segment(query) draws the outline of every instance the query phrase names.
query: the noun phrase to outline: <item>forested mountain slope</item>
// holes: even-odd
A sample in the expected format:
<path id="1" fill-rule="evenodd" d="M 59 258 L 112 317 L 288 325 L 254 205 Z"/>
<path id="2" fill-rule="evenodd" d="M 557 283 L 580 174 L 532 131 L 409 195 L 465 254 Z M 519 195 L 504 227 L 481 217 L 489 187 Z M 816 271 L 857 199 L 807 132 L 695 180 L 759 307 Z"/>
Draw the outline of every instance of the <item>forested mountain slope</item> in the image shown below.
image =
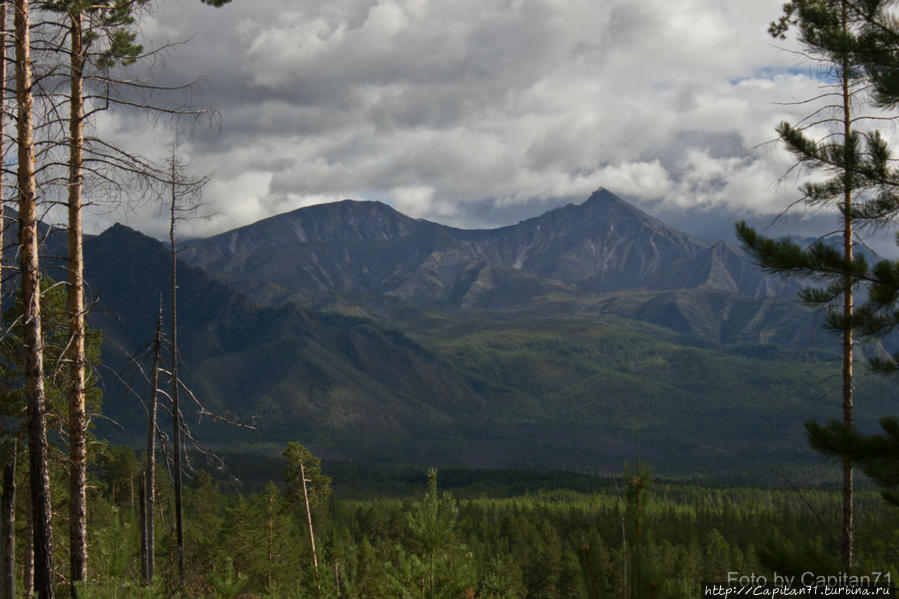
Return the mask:
<path id="1" fill-rule="evenodd" d="M 825 334 L 811 341 L 759 344 L 727 329 L 746 331 L 758 310 L 752 298 L 716 289 L 634 290 L 588 296 L 544 295 L 505 309 L 437 309 L 387 295 L 369 294 L 372 304 L 399 302 L 382 309 L 395 317 L 388 325 L 365 317 L 310 311 L 294 303 L 262 303 L 199 269 L 182 263 L 178 285 L 185 379 L 208 408 L 256 424 L 256 432 L 207 422 L 198 426 L 202 437 L 214 445 L 271 452 L 288 440 L 300 440 L 327 457 L 407 463 L 618 469 L 623 461 L 633 461 L 636 452 L 667 470 L 686 472 L 763 468 L 772 462 L 786 464 L 812 459 L 805 446 L 803 420 L 832 415 L 832 354 L 807 345 L 830 346 Z M 104 330 L 104 361 L 132 381 L 126 356 L 150 342 L 160 299 L 167 303 L 168 251 L 165 245 L 121 225 L 87 241 L 87 277 L 95 300 L 91 322 Z M 142 433 L 143 409 L 108 372 L 104 410 L 125 429 L 102 424 L 100 432 L 136 442 Z M 869 424 L 899 397 L 891 383 L 863 376 L 859 391 L 860 421 Z M 640 310 L 659 300 L 681 309 L 684 327 L 653 322 Z M 766 335 L 775 342 L 790 320 L 791 300 L 768 297 L 759 302 L 785 323 Z M 701 321 L 716 331 L 694 331 Z M 705 296 L 706 305 L 694 306 L 695 296 Z M 730 315 L 718 322 L 715 310 Z"/>

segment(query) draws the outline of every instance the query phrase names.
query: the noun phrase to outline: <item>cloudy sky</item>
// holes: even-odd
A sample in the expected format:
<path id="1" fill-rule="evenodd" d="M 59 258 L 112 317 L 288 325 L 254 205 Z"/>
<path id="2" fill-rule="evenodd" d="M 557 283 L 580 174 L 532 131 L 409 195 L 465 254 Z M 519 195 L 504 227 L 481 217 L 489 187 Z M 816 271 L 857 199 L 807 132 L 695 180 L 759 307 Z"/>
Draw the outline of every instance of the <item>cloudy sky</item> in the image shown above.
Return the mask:
<path id="1" fill-rule="evenodd" d="M 766 33 L 768 22 L 780 15 L 781 0 L 350 0 L 236 0 L 221 10 L 203 6 L 196 0 L 161 0 L 157 11 L 140 24 L 148 44 L 185 39 L 153 66 L 159 81 L 176 82 L 205 77 L 195 102 L 218 110 L 218 124 L 179 133 L 180 152 L 191 159 L 195 172 L 214 176 L 204 195 L 216 212 L 211 219 L 183 224 L 183 235 L 209 235 L 303 206 L 348 198 L 386 201 L 406 214 L 462 227 L 490 227 L 514 223 L 568 202 L 578 203 L 602 186 L 678 227 L 711 238 L 730 238 L 733 220 L 741 217 L 763 226 L 798 194 L 789 156 L 772 140 L 777 122 L 801 118 L 809 107 L 785 104 L 821 93 L 821 71 L 790 52 L 791 42 L 775 42 Z M 163 152 L 174 136 L 168 123 L 109 113 L 96 125 L 103 133 L 146 152 Z M 97 231 L 117 219 L 157 237 L 167 227 L 159 210 L 147 205 L 126 211 L 96 213 L 90 225 Z M 795 216 L 778 225 L 807 234 L 827 228 L 832 219 Z"/>

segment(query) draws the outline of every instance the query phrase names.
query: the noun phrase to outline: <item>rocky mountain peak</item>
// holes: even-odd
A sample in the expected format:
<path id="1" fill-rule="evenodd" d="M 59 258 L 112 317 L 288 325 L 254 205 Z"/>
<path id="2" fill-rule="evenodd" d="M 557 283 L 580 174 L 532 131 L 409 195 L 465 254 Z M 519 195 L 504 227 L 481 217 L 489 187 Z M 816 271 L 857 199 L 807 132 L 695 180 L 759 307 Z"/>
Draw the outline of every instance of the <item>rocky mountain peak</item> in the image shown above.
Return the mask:
<path id="1" fill-rule="evenodd" d="M 697 260 L 712 244 L 678 230 L 649 215 L 606 189 L 598 189 L 583 203 L 564 206 L 518 224 L 491 230 L 467 231 L 408 217 L 380 202 L 345 201 L 307 207 L 194 243 L 187 260 L 234 281 L 242 280 L 281 286 L 290 294 L 363 292 L 394 295 L 425 305 L 442 306 L 457 303 L 459 298 L 472 296 L 472 286 L 498 300 L 506 289 L 511 301 L 521 300 L 511 289 L 527 289 L 529 293 L 545 293 L 559 284 L 586 293 L 632 289 L 696 287 L 710 281 L 731 290 L 747 287 L 730 281 L 742 278 L 753 267 L 743 257 L 715 255 Z"/>

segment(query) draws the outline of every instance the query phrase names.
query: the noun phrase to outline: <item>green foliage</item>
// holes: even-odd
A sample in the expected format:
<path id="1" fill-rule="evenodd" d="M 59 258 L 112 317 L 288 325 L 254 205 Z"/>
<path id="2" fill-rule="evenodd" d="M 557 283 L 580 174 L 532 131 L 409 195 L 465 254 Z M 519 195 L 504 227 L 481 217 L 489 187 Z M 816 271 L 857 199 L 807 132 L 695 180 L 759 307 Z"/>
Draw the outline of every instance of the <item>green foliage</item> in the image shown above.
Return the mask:
<path id="1" fill-rule="evenodd" d="M 101 453 L 98 460 L 98 479 L 104 483 L 108 494 L 113 504 L 134 506 L 137 499 L 136 486 L 141 467 L 133 450 L 125 446 L 111 446 Z"/>
<path id="2" fill-rule="evenodd" d="M 799 0 L 784 4 L 781 19 L 771 24 L 769 31 L 775 37 L 784 38 L 789 30 L 795 29 L 805 51 L 830 73 L 834 90 L 823 95 L 835 97 L 834 104 L 841 110 L 835 119 L 818 121 L 818 112 L 810 116 L 814 124 L 838 124 L 842 129 L 817 141 L 808 136 L 809 123 L 805 120 L 799 126 L 784 122 L 776 128 L 780 138 L 800 166 L 826 174 L 828 178 L 805 183 L 800 188 L 803 202 L 811 206 L 838 205 L 843 221 L 843 247 L 837 249 L 820 240 L 805 249 L 787 240 L 775 241 L 762 237 L 743 222 L 737 224 L 737 235 L 753 256 L 769 271 L 814 277 L 825 284 L 809 286 L 801 295 L 807 303 L 826 306 L 871 277 L 864 255 L 851 255 L 851 247 L 856 243 L 850 228 L 868 220 L 880 220 L 899 209 L 892 187 L 899 181 L 899 171 L 891 166 L 890 150 L 883 136 L 876 130 L 857 130 L 857 125 L 863 120 L 857 112 L 858 92 L 869 80 L 870 72 L 866 65 L 878 44 L 870 38 L 873 20 L 893 2 L 878 0 L 867 0 L 860 5 L 842 0 Z M 832 328 L 842 331 L 858 326 L 858 319 L 843 311 L 833 311 L 827 322 Z"/>
<path id="3" fill-rule="evenodd" d="M 428 473 L 428 487 L 424 498 L 408 512 L 408 544 L 395 546 L 392 561 L 387 564 L 387 576 L 397 597 L 408 599 L 423 597 L 427 599 L 448 599 L 462 596 L 467 589 L 474 590 L 476 578 L 472 553 L 454 537 L 459 508 L 449 495 L 439 498 L 437 490 L 437 469 L 430 469 Z"/>
<path id="4" fill-rule="evenodd" d="M 249 581 L 246 575 L 235 571 L 232 558 L 226 558 L 224 566 L 221 570 L 210 577 L 210 583 L 214 590 L 214 593 L 210 595 L 210 599 L 233 599 L 247 588 Z"/>
<path id="5" fill-rule="evenodd" d="M 304 488 L 302 472 L 307 480 L 305 485 L 311 507 L 316 507 L 326 503 L 330 493 L 331 479 L 321 473 L 321 459 L 314 456 L 303 446 L 295 442 L 290 442 L 281 455 L 286 461 L 284 475 L 286 486 L 286 494 L 288 499 L 295 502 L 304 502 Z"/>
<path id="6" fill-rule="evenodd" d="M 584 538 L 579 549 L 578 556 L 585 591 L 588 599 L 599 599 L 605 596 L 610 591 L 607 578 L 611 568 L 609 552 L 598 531 L 593 528 Z"/>
<path id="7" fill-rule="evenodd" d="M 843 459 L 847 458 L 860 465 L 865 474 L 872 478 L 880 486 L 882 496 L 887 503 L 899 507 L 899 419 L 892 417 L 884 417 L 880 422 L 883 433 L 877 434 L 864 434 L 854 427 L 833 419 L 823 426 L 813 420 L 806 423 L 810 444 L 818 451 L 832 458 Z"/>
<path id="8" fill-rule="evenodd" d="M 42 8 L 59 13 L 66 14 L 72 19 L 80 18 L 83 22 L 82 51 L 88 65 L 100 70 L 108 70 L 117 66 L 126 66 L 134 63 L 143 52 L 143 47 L 136 43 L 137 33 L 132 28 L 135 23 L 135 12 L 149 5 L 149 0 L 116 0 L 100 3 L 88 0 L 54 0 L 43 4 Z"/>
<path id="9" fill-rule="evenodd" d="M 371 491 L 364 500 L 331 499 L 327 507 L 330 525 L 316 528 L 321 577 L 317 580 L 312 571 L 304 515 L 272 483 L 257 492 L 224 493 L 210 475 L 199 472 L 185 490 L 187 580 L 181 586 L 174 566 L 171 503 L 163 476 L 158 517 L 157 579 L 147 589 L 139 585 L 138 527 L 136 509 L 112 503 L 111 487 L 92 480 L 89 506 L 90 558 L 87 598 L 164 597 L 248 597 L 320 599 L 387 599 L 437 597 L 494 599 L 622 597 L 625 570 L 633 577 L 636 504 L 635 476 L 640 476 L 642 557 L 645 597 L 698 597 L 700 582 L 734 571 L 771 575 L 770 560 L 782 555 L 827 555 L 830 540 L 814 536 L 833 521 L 840 494 L 828 489 L 805 488 L 798 490 L 736 486 L 715 486 L 653 478 L 650 495 L 645 472 L 630 473 L 630 506 L 623 502 L 619 476 L 583 493 L 559 487 L 537 493 L 509 495 L 493 484 L 502 498 L 479 493 L 461 500 L 439 491 L 435 473 L 431 472 L 425 492 L 410 498 L 379 498 Z M 899 511 L 885 507 L 874 491 L 859 493 L 859 568 L 899 574 Z M 827 562 L 808 561 L 820 573 L 828 573 Z M 64 538 L 55 548 L 61 561 L 66 557 Z M 129 461 L 124 450 L 112 450 L 122 464 Z M 65 483 L 58 464 L 53 484 Z M 568 477 L 546 477 L 564 485 Z M 25 510 L 16 511 L 21 526 Z M 628 538 L 625 552 L 622 521 Z M 510 480 L 501 472 L 498 483 Z"/>
<path id="10" fill-rule="evenodd" d="M 48 404 L 48 429 L 64 430 L 68 417 L 67 399 L 68 389 L 68 376 L 69 320 L 67 309 L 66 287 L 45 276 L 41 280 L 41 304 L 45 393 Z M 0 340 L 0 417 L 7 421 L 5 428 L 9 430 L 17 427 L 25 406 L 24 391 L 24 356 L 22 350 L 22 320 L 23 308 L 19 292 L 14 304 L 3 313 L 3 328 L 5 333 Z M 85 356 L 88 368 L 85 389 L 85 400 L 89 414 L 99 414 L 102 394 L 95 372 L 100 362 L 101 331 L 85 327 Z M 90 442 L 89 449 L 97 446 Z"/>
<path id="11" fill-rule="evenodd" d="M 873 54 L 884 58 L 881 33 L 871 33 L 879 27 L 897 25 L 892 10 L 893 0 L 864 0 L 859 3 L 842 0 L 795 0 L 784 4 L 782 16 L 768 29 L 772 36 L 784 39 L 787 31 L 794 29 L 806 55 L 817 61 L 828 77 L 830 90 L 810 102 L 827 101 L 797 125 L 781 122 L 776 131 L 799 165 L 826 176 L 802 184 L 801 201 L 810 206 L 837 206 L 840 213 L 841 248 L 836 250 L 820 239 L 806 249 L 788 241 L 777 242 L 760 236 L 743 222 L 737 224 L 737 233 L 747 250 L 768 270 L 816 279 L 816 283 L 804 289 L 800 296 L 806 303 L 830 307 L 826 325 L 842 335 L 842 422 L 822 427 L 812 420 L 806 424 L 812 447 L 825 455 L 842 457 L 845 475 L 843 517 L 841 525 L 840 557 L 847 568 L 853 566 L 853 495 L 851 458 L 863 449 L 845 445 L 854 432 L 854 382 L 852 366 L 855 329 L 870 330 L 885 323 L 876 314 L 886 306 L 876 301 L 891 294 L 883 289 L 875 290 L 862 310 L 854 309 L 856 290 L 861 286 L 876 286 L 864 255 L 855 252 L 857 227 L 865 223 L 886 224 L 899 209 L 899 197 L 894 192 L 899 182 L 899 169 L 893 168 L 890 148 L 877 130 L 859 128 L 865 120 L 859 110 L 862 92 L 872 83 L 877 93 L 881 92 L 876 81 L 877 69 L 870 69 Z M 820 139 L 811 139 L 807 133 L 815 126 L 830 128 Z M 833 110 L 837 114 L 831 119 L 820 115 L 822 110 Z M 890 276 L 890 267 L 875 267 L 874 271 Z M 879 361 L 874 365 L 889 368 Z M 788 550 L 780 557 L 787 560 Z"/>
<path id="12" fill-rule="evenodd" d="M 826 0 L 798 0 L 784 4 L 782 17 L 771 25 L 770 34 L 784 39 L 788 30 L 795 28 L 805 49 L 831 71 L 836 80 L 846 85 L 842 103 L 855 102 L 858 89 L 873 89 L 875 101 L 882 106 L 894 106 L 899 96 L 899 24 L 893 12 L 894 0 L 865 0 L 861 2 Z M 853 224 L 887 225 L 899 210 L 899 175 L 886 140 L 877 130 L 859 131 L 854 127 L 865 119 L 854 113 L 841 136 L 827 136 L 819 142 L 806 137 L 807 122 L 798 127 L 783 122 L 778 128 L 778 134 L 800 164 L 829 173 L 830 179 L 805 184 L 802 188 L 804 202 L 815 204 L 837 200 L 844 219 Z M 763 265 L 772 271 L 814 276 L 823 280 L 825 286 L 808 287 L 802 294 L 803 300 L 816 305 L 828 304 L 860 283 L 866 287 L 868 300 L 851 315 L 832 311 L 828 318 L 830 328 L 841 331 L 852 330 L 868 335 L 885 332 L 899 324 L 899 314 L 893 311 L 899 292 L 899 263 L 882 259 L 871 269 L 862 255 L 848 256 L 820 241 L 805 249 L 786 241 L 777 242 L 762 238 L 743 223 L 737 225 L 738 236 Z M 896 360 L 876 358 L 870 362 L 874 370 L 890 374 L 897 371 Z M 845 201 L 846 194 L 852 194 L 851 205 Z"/>
<path id="13" fill-rule="evenodd" d="M 899 23 L 894 12 L 894 0 L 865 0 L 859 3 L 816 0 L 799 0 L 785 4 L 783 17 L 771 27 L 772 35 L 783 37 L 789 28 L 798 28 L 800 40 L 813 56 L 820 58 L 844 84 L 844 103 L 848 102 L 856 83 L 863 82 L 873 90 L 873 97 L 879 105 L 894 107 L 899 99 Z M 866 289 L 866 302 L 854 312 L 830 312 L 827 325 L 838 331 L 855 331 L 871 336 L 891 331 L 899 324 L 899 261 L 881 260 L 870 269 L 863 256 L 851 257 L 819 242 L 804 250 L 786 241 L 776 242 L 762 238 L 741 222 L 736 228 L 744 243 L 769 270 L 817 275 L 827 286 L 810 287 L 803 292 L 805 302 L 828 304 L 861 283 Z M 805 137 L 804 127 L 793 127 L 785 123 L 777 129 L 783 141 L 799 162 L 833 175 L 826 181 L 806 184 L 802 189 L 804 200 L 812 204 L 855 193 L 851 206 L 847 200 L 840 206 L 846 223 L 865 222 L 881 225 L 892 223 L 892 216 L 899 212 L 899 169 L 894 167 L 889 146 L 879 131 L 849 131 L 850 124 L 846 122 L 841 145 L 830 136 L 818 143 Z M 805 422 L 810 445 L 828 457 L 860 464 L 863 471 L 881 485 L 885 501 L 899 506 L 899 478 L 895 473 L 899 458 L 899 423 L 893 417 L 881 420 L 882 434 L 863 434 L 851 417 L 821 425 L 813 419 Z M 899 355 L 888 357 L 878 356 L 868 361 L 873 371 L 888 375 L 899 373 Z M 806 549 L 802 563 L 822 563 L 827 554 L 819 549 Z M 781 547 L 766 549 L 767 559 L 790 560 Z"/>

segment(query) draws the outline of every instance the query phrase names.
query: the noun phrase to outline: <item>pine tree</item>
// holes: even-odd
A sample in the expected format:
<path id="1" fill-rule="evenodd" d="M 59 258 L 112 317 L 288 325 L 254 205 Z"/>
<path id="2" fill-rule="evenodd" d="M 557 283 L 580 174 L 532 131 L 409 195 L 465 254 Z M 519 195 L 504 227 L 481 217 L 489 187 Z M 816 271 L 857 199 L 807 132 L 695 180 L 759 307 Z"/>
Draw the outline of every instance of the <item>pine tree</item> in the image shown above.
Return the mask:
<path id="1" fill-rule="evenodd" d="M 46 4 L 44 8 L 65 16 L 69 25 L 69 93 L 68 232 L 68 308 L 70 320 L 69 379 L 69 422 L 70 492 L 69 509 L 70 579 L 73 584 L 85 581 L 87 576 L 86 465 L 86 448 L 87 416 L 85 398 L 86 381 L 84 275 L 82 212 L 84 179 L 85 71 L 106 71 L 117 64 L 126 64 L 133 61 L 143 48 L 134 43 L 135 35 L 126 28 L 133 23 L 132 12 L 135 6 L 145 4 L 147 0 L 120 0 L 112 7 L 82 0 L 57 0 Z"/>
<path id="2" fill-rule="evenodd" d="M 315 576 L 320 593 L 321 589 L 318 556 L 316 549 L 312 513 L 313 508 L 326 502 L 330 494 L 331 479 L 321 473 L 321 460 L 314 456 L 301 444 L 291 441 L 281 454 L 287 462 L 285 469 L 286 496 L 288 500 L 303 504 Z"/>
<path id="3" fill-rule="evenodd" d="M 870 100 L 879 108 L 894 109 L 899 103 L 899 22 L 893 10 L 898 2 L 894 0 L 860 0 L 849 4 L 859 35 L 842 43 L 851 42 L 852 56 L 858 68 L 862 70 L 870 92 Z M 894 418 L 881 419 L 882 434 L 866 435 L 858 431 L 852 422 L 832 420 L 825 425 L 812 421 L 806 423 L 809 440 L 813 448 L 825 455 L 856 463 L 883 488 L 884 497 L 890 503 L 899 504 L 899 496 L 896 492 L 899 480 L 895 472 L 899 462 L 899 429 Z M 847 319 L 834 315 L 830 319 L 833 327 L 842 331 L 852 327 L 864 336 L 874 336 L 894 330 L 899 324 L 899 261 L 881 260 L 869 270 L 862 260 L 846 260 L 842 257 L 822 250 L 817 258 L 817 267 L 831 276 L 851 277 L 863 282 L 868 300 Z M 894 168 L 890 150 L 883 138 L 876 131 L 866 134 L 869 151 L 865 160 L 858 161 L 852 166 L 859 185 L 875 191 L 867 202 L 853 206 L 852 217 L 862 221 L 886 226 L 899 211 L 899 168 Z M 892 376 L 899 373 L 899 354 L 869 359 L 868 364 L 874 372 Z"/>
<path id="4" fill-rule="evenodd" d="M 387 564 L 387 576 L 396 596 L 406 599 L 418 598 L 429 599 L 449 599 L 457 597 L 465 597 L 467 593 L 473 593 L 476 585 L 476 575 L 471 553 L 456 538 L 456 528 L 459 511 L 456 502 L 447 495 L 441 498 L 437 490 L 437 469 L 429 469 L 428 474 L 428 487 L 424 498 L 410 509 L 407 515 L 410 551 L 404 547 L 397 547 L 394 560 Z"/>
<path id="5" fill-rule="evenodd" d="M 834 306 L 828 316 L 828 326 L 841 334 L 842 359 L 841 384 L 843 426 L 852 427 L 854 420 L 854 355 L 856 315 L 855 296 L 858 285 L 868 277 L 868 264 L 854 252 L 857 223 L 881 212 L 888 194 L 873 194 L 875 190 L 883 191 L 885 178 L 890 176 L 889 149 L 877 131 L 863 131 L 858 128 L 864 120 L 858 109 L 871 76 L 861 57 L 874 58 L 879 46 L 870 40 L 871 16 L 886 2 L 871 0 L 862 2 L 867 12 L 849 0 L 798 0 L 784 5 L 784 14 L 769 30 L 774 37 L 784 38 L 789 30 L 794 29 L 808 56 L 823 66 L 832 85 L 822 98 L 825 104 L 800 124 L 781 123 L 777 130 L 782 141 L 800 165 L 830 175 L 825 181 L 805 183 L 801 188 L 802 201 L 811 207 L 836 206 L 840 215 L 840 241 L 838 249 L 821 239 L 806 249 L 788 240 L 776 241 L 762 237 L 743 222 L 737 224 L 737 234 L 751 254 L 769 271 L 787 273 L 823 281 L 825 285 L 812 285 L 801 291 L 801 298 L 809 304 Z M 854 476 L 852 459 L 843 459 L 843 496 L 840 552 L 843 563 L 850 567 L 854 560 Z M 812 139 L 806 134 L 812 126 L 831 129 L 821 140 Z"/>
<path id="6" fill-rule="evenodd" d="M 634 474 L 629 467 L 625 467 L 625 479 L 627 486 L 627 498 L 626 511 L 628 527 L 627 536 L 628 541 L 626 558 L 629 563 L 629 569 L 630 578 L 628 586 L 630 596 L 636 599 L 649 596 L 651 585 L 655 584 L 646 567 L 648 528 L 647 515 L 648 493 L 651 477 L 649 468 L 641 463 Z"/>
<path id="7" fill-rule="evenodd" d="M 824 426 L 811 421 L 807 426 L 811 445 L 822 454 L 841 459 L 851 459 L 859 463 L 864 473 L 873 479 L 881 488 L 881 494 L 887 503 L 899 507 L 899 419 L 892 417 L 885 417 L 879 421 L 883 432 L 879 434 L 867 435 L 859 431 L 854 427 L 845 427 L 841 422 L 833 421 Z"/>
<path id="8" fill-rule="evenodd" d="M 15 54 L 18 158 L 17 173 L 21 283 L 24 311 L 25 386 L 27 402 L 29 464 L 35 561 L 35 583 L 40 599 L 50 599 L 55 596 L 52 542 L 50 489 L 47 456 L 46 403 L 44 389 L 44 374 L 41 326 L 38 244 L 34 142 L 30 22 L 31 10 L 29 0 L 14 0 Z"/>

